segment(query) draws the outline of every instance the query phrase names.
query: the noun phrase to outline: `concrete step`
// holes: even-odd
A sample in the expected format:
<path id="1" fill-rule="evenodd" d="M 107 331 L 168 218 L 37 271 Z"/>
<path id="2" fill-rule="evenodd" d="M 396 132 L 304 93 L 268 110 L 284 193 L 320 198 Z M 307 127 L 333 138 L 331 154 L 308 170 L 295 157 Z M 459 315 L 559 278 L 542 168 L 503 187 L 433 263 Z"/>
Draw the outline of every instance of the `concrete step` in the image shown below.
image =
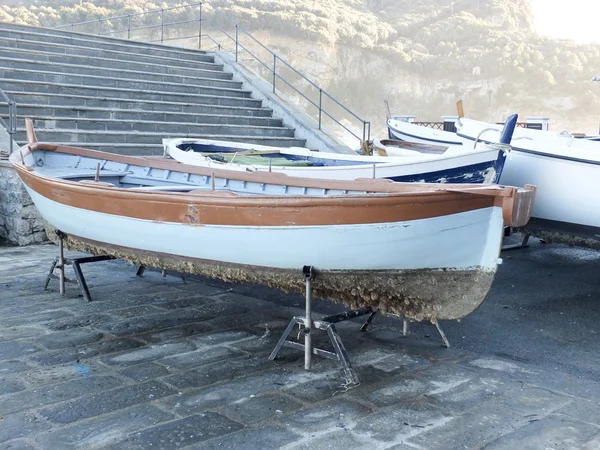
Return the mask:
<path id="1" fill-rule="evenodd" d="M 164 153 L 162 142 L 149 144 L 108 143 L 87 143 L 83 144 L 71 142 L 54 142 L 50 141 L 51 136 L 46 136 L 44 130 L 36 131 L 39 142 L 47 142 L 63 146 L 78 146 L 88 149 L 120 154 L 136 156 L 162 156 Z M 225 136 L 204 136 L 208 139 L 223 140 L 237 142 L 241 142 L 262 145 L 281 147 L 301 147 L 305 146 L 306 141 L 301 139 L 283 138 L 269 138 L 247 137 Z M 17 143 L 21 146 L 26 144 L 26 136 L 17 136 Z"/>
<path id="2" fill-rule="evenodd" d="M 215 132 L 211 128 L 206 132 L 199 131 L 194 133 L 176 132 L 134 132 L 112 131 L 95 131 L 72 129 L 59 129 L 37 128 L 36 133 L 40 141 L 43 140 L 50 143 L 65 142 L 74 145 L 84 146 L 89 143 L 116 143 L 139 144 L 156 144 L 161 143 L 163 138 L 187 138 L 191 137 L 219 139 L 227 140 L 231 137 L 235 137 L 244 143 L 244 139 L 263 139 L 267 138 L 280 139 L 294 139 L 293 134 L 290 136 L 283 135 L 265 136 L 258 134 L 251 135 L 241 134 L 231 134 Z M 26 140 L 26 134 L 24 129 L 18 129 L 16 136 L 16 141 Z"/>
<path id="3" fill-rule="evenodd" d="M 56 30 L 45 28 L 31 27 L 12 23 L 0 22 L 0 36 L 24 40 L 46 42 L 58 44 L 64 44 L 79 47 L 118 51 L 141 55 L 173 58 L 190 61 L 202 61 L 206 56 L 206 52 L 178 47 L 173 47 L 165 45 L 126 40 L 81 33 L 73 33 L 69 31 Z"/>
<path id="4" fill-rule="evenodd" d="M 193 83 L 181 83 L 150 81 L 146 79 L 145 74 L 140 73 L 138 78 L 120 78 L 116 72 L 113 76 L 107 75 L 83 75 L 50 71 L 45 71 L 43 66 L 38 70 L 15 68 L 0 68 L 0 80 L 3 82 L 7 80 L 23 80 L 50 83 L 57 83 L 75 85 L 80 85 L 88 87 L 99 87 L 148 90 L 153 91 L 162 91 L 174 93 L 199 93 L 211 95 L 246 98 L 250 98 L 251 92 L 241 89 L 241 83 L 220 80 L 202 79 L 195 79 Z"/>
<path id="5" fill-rule="evenodd" d="M 79 95 L 91 98 L 96 97 L 115 97 L 125 99 L 133 99 L 157 101 L 209 104 L 214 104 L 226 106 L 238 106 L 259 108 L 263 104 L 260 100 L 248 98 L 219 95 L 215 95 L 216 88 L 197 88 L 197 93 L 183 93 L 134 89 L 83 86 L 72 84 L 4 79 L 0 79 L 0 85 L 4 91 L 27 91 L 31 93 L 50 93 L 61 94 L 66 96 Z"/>
<path id="6" fill-rule="evenodd" d="M 184 76 L 189 77 L 203 77 L 208 78 L 231 79 L 233 74 L 222 71 L 222 65 L 214 63 L 210 64 L 205 63 L 189 64 L 184 62 L 177 64 L 171 64 L 157 63 L 158 59 L 153 59 L 154 63 L 132 61 L 131 58 L 124 60 L 111 59 L 103 56 L 103 51 L 91 50 L 102 56 L 97 57 L 93 56 L 76 56 L 58 52 L 15 49 L 4 46 L 4 41 L 0 37 L 0 56 L 7 58 L 13 58 L 23 60 L 45 62 L 60 64 L 72 64 L 98 68 L 98 66 L 109 69 L 129 70 L 139 72 L 148 72 L 158 74 L 167 74 Z"/>
<path id="7" fill-rule="evenodd" d="M 140 121 L 128 121 L 111 119 L 105 120 L 82 118 L 50 117 L 31 116 L 27 118 L 33 119 L 35 128 L 58 131 L 66 131 L 85 134 L 89 133 L 105 132 L 112 135 L 126 133 L 150 133 L 192 135 L 209 134 L 218 135 L 246 136 L 281 137 L 294 137 L 294 129 L 281 126 L 277 127 L 223 124 Z M 25 124 L 24 119 L 18 119 L 18 130 L 25 131 Z"/>
<path id="8" fill-rule="evenodd" d="M 109 55 L 105 55 L 101 50 L 96 51 L 100 56 L 84 56 L 62 52 L 23 49 L 6 47 L 0 42 L 1 56 L 9 58 L 16 58 L 34 61 L 52 62 L 58 64 L 69 64 L 84 65 L 102 68 L 148 71 L 152 72 L 158 66 L 162 66 L 185 69 L 200 70 L 211 72 L 222 72 L 222 65 L 214 62 L 192 61 L 184 61 L 177 59 L 173 59 L 162 57 L 147 57 L 144 55 L 129 55 L 123 54 L 121 58 L 115 58 Z"/>
<path id="9" fill-rule="evenodd" d="M 169 122 L 193 124 L 211 124 L 279 127 L 283 126 L 282 120 L 269 117 L 260 117 L 233 115 L 236 111 L 228 111 L 230 114 L 185 114 L 161 111 L 149 112 L 137 109 L 123 110 L 116 110 L 112 108 L 85 108 L 68 106 L 58 107 L 41 105 L 23 104 L 19 103 L 18 108 L 18 115 L 22 118 L 32 118 L 46 120 L 52 120 L 56 117 L 60 117 L 64 120 L 77 119 L 132 121 L 161 122 Z M 0 118 L 7 119 L 9 115 L 0 113 Z"/>
<path id="10" fill-rule="evenodd" d="M 95 98 L 83 95 L 60 93 L 36 92 L 17 90 L 4 90 L 18 105 L 18 115 L 21 116 L 21 104 L 27 104 L 53 108 L 71 108 L 78 111 L 90 108 L 99 108 L 108 109 L 117 113 L 133 110 L 145 112 L 196 114 L 206 114 L 231 115 L 249 117 L 269 117 L 273 114 L 271 109 L 262 107 L 260 102 L 255 101 L 253 106 L 230 106 L 206 103 L 192 103 L 188 101 L 173 102 L 161 100 L 127 99 L 116 97 L 105 97 Z"/>
<path id="11" fill-rule="evenodd" d="M 119 47 L 115 47 L 115 49 L 102 49 L 83 47 L 79 45 L 74 45 L 34 40 L 12 38 L 4 36 L 0 36 L 0 46 L 5 48 L 16 49 L 23 51 L 31 51 L 43 53 L 60 54 L 82 57 L 86 57 L 126 61 L 131 60 L 131 53 Z M 184 65 L 193 65 L 198 62 L 214 63 L 214 54 L 211 52 L 198 52 L 199 56 L 197 60 L 191 60 L 183 59 L 172 56 L 172 52 L 168 51 L 164 56 L 154 55 L 148 55 L 144 53 L 134 55 L 147 63 L 180 63 Z"/>
<path id="12" fill-rule="evenodd" d="M 58 63 L 54 62 L 7 57 L 3 56 L 3 52 L 0 47 L 0 68 L 8 69 L 31 70 L 38 72 L 64 73 L 91 76 L 102 76 L 117 77 L 123 79 L 143 79 L 148 81 L 174 83 L 193 84 L 198 84 L 219 87 L 241 89 L 242 83 L 233 81 L 228 78 L 224 78 L 219 75 L 224 75 L 233 76 L 224 72 L 208 71 L 199 71 L 193 75 L 184 76 L 175 74 L 157 73 L 149 72 L 145 71 L 145 66 L 140 66 L 138 70 L 121 70 L 115 71 L 115 68 L 109 65 L 101 67 L 95 66 Z"/>

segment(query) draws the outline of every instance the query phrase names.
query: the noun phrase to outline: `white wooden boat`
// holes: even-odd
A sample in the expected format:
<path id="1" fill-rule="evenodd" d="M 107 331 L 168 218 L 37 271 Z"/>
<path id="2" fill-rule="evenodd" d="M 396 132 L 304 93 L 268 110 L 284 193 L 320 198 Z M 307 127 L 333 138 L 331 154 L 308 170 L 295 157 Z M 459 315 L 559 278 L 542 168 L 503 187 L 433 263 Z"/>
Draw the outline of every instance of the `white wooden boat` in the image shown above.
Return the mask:
<path id="1" fill-rule="evenodd" d="M 496 183 L 501 173 L 505 158 L 506 148 L 500 148 L 494 145 L 482 146 L 475 151 L 449 151 L 442 154 L 425 153 L 412 151 L 402 158 L 393 158 L 375 155 L 371 156 L 318 152 L 300 148 L 279 148 L 200 139 L 163 139 L 164 151 L 174 159 L 185 164 L 231 170 L 261 172 L 272 172 L 285 173 L 295 177 L 346 180 L 365 178 L 383 178 L 399 182 L 458 183 Z"/>
<path id="2" fill-rule="evenodd" d="M 531 140 L 543 144 L 600 152 L 600 144 L 595 137 L 586 138 L 572 134 L 566 131 L 556 132 L 524 128 L 515 128 L 513 140 Z M 474 137 L 480 136 L 482 142 L 494 141 L 502 130 L 503 126 L 498 124 L 494 124 L 463 118 L 457 121 L 458 138 L 462 140 L 465 145 L 472 147 Z"/>
<path id="3" fill-rule="evenodd" d="M 551 240 L 600 249 L 600 197 L 597 182 L 600 177 L 600 151 L 593 149 L 560 146 L 526 138 L 514 139 L 500 181 L 507 184 L 527 182 L 534 184 L 538 187 L 532 221 L 528 225 L 528 229 L 532 234 Z M 484 142 L 494 138 L 494 132 L 481 132 L 482 128 L 481 123 L 461 118 L 462 125 L 457 134 L 472 143 L 479 136 L 480 141 Z"/>
<path id="4" fill-rule="evenodd" d="M 67 234 L 69 246 L 98 254 L 107 254 L 148 266 L 202 274 L 231 281 L 253 282 L 293 291 L 304 292 L 303 265 L 313 265 L 316 274 L 312 285 L 315 295 L 350 305 L 379 307 L 383 313 L 428 320 L 461 318 L 478 307 L 488 292 L 496 270 L 504 223 L 515 226 L 526 224 L 532 209 L 535 187 L 520 188 L 463 184 L 449 186 L 369 180 L 343 181 L 296 178 L 277 173 L 228 171 L 188 165 L 164 159 L 131 157 L 37 142 L 31 124 L 28 120 L 29 143 L 9 157 L 40 212 L 50 225 Z"/>

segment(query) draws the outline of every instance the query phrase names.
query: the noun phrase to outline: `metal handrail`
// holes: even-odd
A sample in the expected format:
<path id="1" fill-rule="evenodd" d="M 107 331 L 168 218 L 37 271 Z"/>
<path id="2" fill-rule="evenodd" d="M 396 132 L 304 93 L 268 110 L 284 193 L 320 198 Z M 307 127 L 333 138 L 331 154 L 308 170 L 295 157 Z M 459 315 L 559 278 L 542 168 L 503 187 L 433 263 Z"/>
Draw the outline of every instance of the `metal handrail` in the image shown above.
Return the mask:
<path id="1" fill-rule="evenodd" d="M 9 136 L 9 153 L 13 153 L 13 146 L 14 136 L 17 131 L 17 115 L 16 111 L 17 107 L 16 103 L 8 97 L 2 89 L 0 89 L 0 96 L 2 100 L 8 104 L 8 120 L 7 129 Z"/>
<path id="2" fill-rule="evenodd" d="M 202 49 L 202 37 L 208 38 L 221 50 L 222 46 L 216 39 L 207 34 L 203 34 L 203 22 L 209 23 L 235 44 L 235 61 L 239 62 L 240 49 L 244 51 L 272 74 L 270 82 L 272 86 L 273 93 L 276 93 L 277 79 L 292 89 L 311 105 L 318 109 L 318 129 L 322 130 L 324 116 L 330 119 L 357 139 L 365 141 L 370 139 L 370 122 L 363 119 L 318 85 L 257 39 L 253 35 L 218 8 L 213 6 L 213 11 L 235 27 L 235 37 L 210 18 L 203 17 L 203 7 L 211 2 L 200 2 L 131 14 L 127 14 L 57 26 L 56 29 L 72 28 L 83 25 L 98 24 L 97 35 L 111 35 L 127 32 L 127 39 L 131 39 L 131 31 L 160 28 L 160 40 L 149 41 L 163 43 L 170 40 L 183 39 L 179 37 L 165 37 L 165 27 L 171 25 L 178 25 L 189 23 L 198 22 L 198 34 L 193 36 L 186 36 L 185 38 L 198 37 L 198 48 Z M 355 119 L 362 123 L 362 138 L 342 123 L 323 107 L 323 98 L 330 100 Z M 286 80 L 277 69 L 279 62 L 319 92 L 318 104 L 293 85 L 291 81 Z M 199 7 L 199 16 L 195 19 L 169 22 L 165 22 L 165 12 L 195 7 Z M 272 61 L 266 63 L 240 43 L 240 32 L 270 54 Z M 160 13 L 160 24 L 146 25 L 138 27 L 132 27 L 132 18 L 145 16 Z M 102 32 L 102 24 L 107 22 L 127 18 L 127 28 L 111 30 Z"/>

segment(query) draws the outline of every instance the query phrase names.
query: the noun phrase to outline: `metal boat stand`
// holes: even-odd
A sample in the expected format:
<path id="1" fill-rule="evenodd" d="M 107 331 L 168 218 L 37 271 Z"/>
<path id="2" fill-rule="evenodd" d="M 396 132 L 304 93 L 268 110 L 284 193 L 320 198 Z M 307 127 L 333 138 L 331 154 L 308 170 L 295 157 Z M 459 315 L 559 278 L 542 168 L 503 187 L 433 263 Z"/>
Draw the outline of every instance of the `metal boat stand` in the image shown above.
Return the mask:
<path id="1" fill-rule="evenodd" d="M 369 307 L 362 308 L 324 317 L 320 320 L 312 320 L 312 302 L 311 281 L 313 277 L 313 266 L 304 266 L 303 270 L 306 286 L 306 316 L 297 316 L 292 319 L 270 355 L 269 360 L 276 358 L 282 347 L 287 347 L 305 351 L 305 370 L 310 370 L 312 366 L 312 354 L 338 361 L 346 379 L 346 386 L 359 385 L 359 380 L 352 366 L 345 348 L 334 324 L 365 315 L 370 314 L 369 318 L 360 330 L 364 331 L 372 321 L 377 311 Z M 328 351 L 313 347 L 312 338 L 313 329 L 318 329 L 327 332 L 335 352 Z M 287 338 L 297 324 L 302 328 L 301 332 L 304 336 L 304 344 L 287 340 Z"/>
<path id="2" fill-rule="evenodd" d="M 59 279 L 59 288 L 61 296 L 65 294 L 65 283 L 70 283 L 77 284 L 81 287 L 83 296 L 88 302 L 92 300 L 85 278 L 81 269 L 81 265 L 89 263 L 115 259 L 114 257 L 105 255 L 74 258 L 66 258 L 64 255 L 64 239 L 67 235 L 59 230 L 55 231 L 59 239 L 59 255 L 54 259 L 45 282 L 44 290 L 47 290 L 51 279 Z M 66 279 L 65 272 L 65 266 L 72 265 L 75 274 L 76 280 Z M 59 272 L 58 276 L 53 273 L 57 268 Z"/>
<path id="3" fill-rule="evenodd" d="M 146 269 L 146 267 L 142 265 L 140 265 L 136 273 L 136 276 L 141 277 L 144 273 Z M 181 279 L 183 284 L 186 286 L 187 282 L 183 273 L 178 272 L 178 274 Z M 166 277 L 167 273 L 166 269 L 161 269 L 161 274 L 163 278 Z"/>
<path id="4" fill-rule="evenodd" d="M 506 245 L 507 246 L 502 246 L 501 251 L 506 251 L 522 249 L 529 247 L 528 243 L 530 236 L 530 235 L 525 233 L 521 242 L 521 243 Z"/>
<path id="5" fill-rule="evenodd" d="M 439 334 L 443 344 L 446 348 L 450 348 L 450 343 L 440 325 L 438 321 L 434 321 L 429 322 L 432 323 L 436 328 Z M 407 337 L 409 332 L 409 322 L 407 319 L 403 319 L 403 337 Z"/>

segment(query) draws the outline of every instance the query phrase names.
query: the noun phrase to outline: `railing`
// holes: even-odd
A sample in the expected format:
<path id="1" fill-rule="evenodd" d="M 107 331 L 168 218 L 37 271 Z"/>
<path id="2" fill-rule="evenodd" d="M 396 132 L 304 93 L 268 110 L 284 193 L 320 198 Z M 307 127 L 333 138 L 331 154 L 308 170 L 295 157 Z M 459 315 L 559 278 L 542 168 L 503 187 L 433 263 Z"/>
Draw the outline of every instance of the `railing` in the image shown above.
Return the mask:
<path id="1" fill-rule="evenodd" d="M 13 146 L 14 136 L 17 130 L 16 107 L 16 103 L 7 96 L 1 88 L 0 90 L 0 99 L 4 102 L 8 104 L 8 125 L 0 116 L 0 123 L 7 129 L 9 136 L 9 153 L 13 153 Z"/>
<path id="2" fill-rule="evenodd" d="M 94 26 L 93 34 L 114 36 L 122 38 L 133 39 L 133 35 L 140 31 L 158 31 L 161 39 L 150 39 L 146 41 L 164 43 L 168 41 L 194 39 L 194 45 L 202 51 L 203 39 L 209 40 L 214 48 L 220 50 L 230 48 L 205 32 L 206 27 L 210 26 L 223 35 L 231 46 L 230 51 L 235 54 L 235 61 L 239 63 L 242 51 L 250 56 L 261 72 L 269 74 L 264 78 L 271 84 L 273 93 L 281 92 L 282 87 L 291 89 L 297 95 L 309 106 L 314 108 L 311 114 L 318 124 L 318 129 L 323 130 L 325 117 L 360 141 L 370 140 L 370 122 L 363 119 L 269 48 L 262 43 L 244 28 L 227 16 L 223 11 L 207 2 L 202 2 L 160 9 L 139 13 L 104 18 L 54 27 L 58 29 L 70 28 L 73 32 L 76 28 Z M 339 120 L 331 109 L 338 109 L 339 113 L 348 116 L 362 125 L 362 135 Z M 167 21 L 166 16 L 171 12 L 189 10 L 193 12 L 191 19 Z M 184 35 L 170 32 L 168 26 L 175 26 L 180 33 L 184 26 L 197 23 L 192 34 Z M 242 35 L 258 48 L 253 53 L 242 41 Z M 312 99 L 299 85 L 312 89 Z M 267 62 L 256 53 L 263 52 L 267 55 Z M 292 77 L 298 78 L 299 82 L 293 82 Z M 136 22 L 142 24 L 136 27 Z"/>
<path id="3" fill-rule="evenodd" d="M 444 128 L 444 122 L 412 122 L 416 125 L 428 128 L 430 128 L 438 130 L 443 130 Z"/>

